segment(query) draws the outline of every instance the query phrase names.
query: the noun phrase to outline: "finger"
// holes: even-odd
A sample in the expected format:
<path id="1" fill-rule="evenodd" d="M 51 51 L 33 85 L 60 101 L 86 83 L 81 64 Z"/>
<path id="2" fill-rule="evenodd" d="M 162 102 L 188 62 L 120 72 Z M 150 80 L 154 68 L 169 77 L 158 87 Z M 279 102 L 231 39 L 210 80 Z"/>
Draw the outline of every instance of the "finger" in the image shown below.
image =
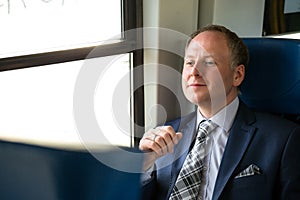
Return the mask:
<path id="1" fill-rule="evenodd" d="M 149 131 L 145 133 L 141 141 L 141 144 L 140 149 L 144 151 L 155 151 L 158 157 L 166 154 L 169 153 L 173 153 L 174 147 L 182 137 L 182 133 L 178 132 L 177 134 L 171 126 L 162 126 L 154 129 L 150 129 Z"/>
<path id="2" fill-rule="evenodd" d="M 181 132 L 177 132 L 177 134 L 172 127 L 166 127 L 165 130 L 169 135 L 174 145 L 178 144 L 179 140 L 182 138 L 182 134 Z"/>
<path id="3" fill-rule="evenodd" d="M 156 130 L 155 129 L 151 129 L 149 130 L 145 133 L 144 134 L 142 139 L 150 140 L 154 140 L 156 136 Z"/>
<path id="4" fill-rule="evenodd" d="M 177 131 L 176 136 L 173 141 L 175 143 L 173 144 L 178 144 L 178 142 L 182 139 L 183 135 L 181 132 L 178 132 Z"/>
<path id="5" fill-rule="evenodd" d="M 176 133 L 172 126 L 164 126 L 159 128 L 161 129 L 159 130 L 163 130 L 165 133 L 169 134 L 170 138 L 173 140 L 174 137 L 176 137 Z"/>
<path id="6" fill-rule="evenodd" d="M 143 137 L 145 138 L 142 138 L 139 145 L 139 149 L 145 152 L 152 152 L 152 151 L 156 153 L 157 157 L 163 156 L 162 155 L 162 151 L 160 146 L 159 145 L 159 144 L 152 140 L 147 137 Z"/>
<path id="7" fill-rule="evenodd" d="M 151 139 L 155 144 L 159 146 L 161 152 L 159 152 L 163 155 L 166 154 L 167 150 L 167 146 L 166 148 L 167 144 L 166 146 L 167 143 L 164 138 L 165 137 L 163 132 L 159 131 L 161 130 L 156 129 L 152 138 Z"/>
<path id="8" fill-rule="evenodd" d="M 165 154 L 164 144 L 162 140 L 160 139 L 157 140 L 158 134 L 157 136 L 158 130 L 159 129 L 150 129 L 150 130 L 146 132 L 140 142 L 140 148 L 141 150 L 149 152 L 149 151 L 153 151 L 158 155 L 156 156 L 161 156 Z"/>
<path id="9" fill-rule="evenodd" d="M 165 155 L 168 151 L 167 144 L 170 139 L 167 133 L 162 129 L 159 128 L 161 127 L 159 127 L 150 130 L 144 135 L 143 140 L 145 140 L 144 145 L 145 143 L 148 148 L 148 149 L 156 152 L 158 156 L 160 156 Z"/>
<path id="10" fill-rule="evenodd" d="M 158 134 L 160 134 L 161 135 L 157 135 L 155 138 L 154 142 L 156 142 L 160 147 L 163 155 L 166 155 L 164 154 L 171 152 L 169 151 L 170 147 L 169 145 L 172 144 L 172 141 L 170 137 L 167 133 L 163 132 L 162 132 Z"/>
<path id="11" fill-rule="evenodd" d="M 157 142 L 160 144 L 163 150 L 163 153 L 172 153 L 173 151 L 174 145 L 172 137 L 176 136 L 176 134 L 174 130 L 171 126 L 166 126 L 162 127 L 159 127 L 155 130 L 157 130 L 156 134 L 158 135 L 155 140 Z"/>
<path id="12" fill-rule="evenodd" d="M 176 132 L 174 139 L 173 137 L 173 141 L 169 136 L 169 141 L 168 139 L 164 140 L 167 142 L 168 152 L 169 153 L 173 153 L 174 149 L 174 146 L 178 144 L 178 143 L 181 139 L 182 138 L 182 134 L 183 133 L 179 132 L 177 134 Z"/>
<path id="13" fill-rule="evenodd" d="M 171 142 L 172 141 L 174 145 L 178 143 L 178 141 L 175 130 L 174 131 L 173 127 L 169 126 L 165 126 L 164 125 L 163 130 L 168 133 L 170 138 L 171 138 Z"/>

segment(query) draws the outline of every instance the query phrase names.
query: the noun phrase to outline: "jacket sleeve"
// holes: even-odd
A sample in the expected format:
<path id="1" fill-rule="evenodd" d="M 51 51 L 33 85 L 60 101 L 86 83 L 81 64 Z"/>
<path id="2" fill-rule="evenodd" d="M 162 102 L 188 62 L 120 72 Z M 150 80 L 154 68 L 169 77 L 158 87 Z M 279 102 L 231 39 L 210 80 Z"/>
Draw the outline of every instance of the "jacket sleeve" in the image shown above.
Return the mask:
<path id="1" fill-rule="evenodd" d="M 141 199 L 142 200 L 155 200 L 156 198 L 155 194 L 157 194 L 156 177 L 156 172 L 157 171 L 153 170 L 150 176 L 151 177 L 144 180 L 142 179 Z"/>
<path id="2" fill-rule="evenodd" d="M 295 127 L 287 141 L 283 154 L 281 162 L 280 173 L 280 184 L 278 189 L 282 191 L 281 194 L 281 198 L 279 199 L 285 199 L 296 200 L 300 199 L 300 144 L 300 126 L 296 126 L 298 127 Z"/>

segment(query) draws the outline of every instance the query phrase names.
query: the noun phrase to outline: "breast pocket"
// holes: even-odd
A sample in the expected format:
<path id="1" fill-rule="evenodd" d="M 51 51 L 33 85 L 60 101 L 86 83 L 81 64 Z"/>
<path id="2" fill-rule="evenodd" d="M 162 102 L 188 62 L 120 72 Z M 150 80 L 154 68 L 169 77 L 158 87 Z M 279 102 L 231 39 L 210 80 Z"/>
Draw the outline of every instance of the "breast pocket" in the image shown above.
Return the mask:
<path id="1" fill-rule="evenodd" d="M 245 188 L 250 188 L 254 187 L 255 188 L 265 184 L 266 183 L 266 179 L 264 175 L 262 174 L 258 174 L 254 175 L 246 176 L 238 178 L 234 178 L 232 184 L 234 188 L 242 188 L 247 187 Z"/>
<path id="2" fill-rule="evenodd" d="M 264 175 L 260 174 L 259 175 L 255 175 L 242 177 L 233 179 L 226 187 L 223 194 L 223 198 L 221 199 L 228 199 L 233 200 L 237 199 L 238 200 L 242 199 L 245 200 L 254 200 L 252 199 L 259 200 L 265 200 L 269 199 L 268 196 L 267 191 L 266 178 Z"/>

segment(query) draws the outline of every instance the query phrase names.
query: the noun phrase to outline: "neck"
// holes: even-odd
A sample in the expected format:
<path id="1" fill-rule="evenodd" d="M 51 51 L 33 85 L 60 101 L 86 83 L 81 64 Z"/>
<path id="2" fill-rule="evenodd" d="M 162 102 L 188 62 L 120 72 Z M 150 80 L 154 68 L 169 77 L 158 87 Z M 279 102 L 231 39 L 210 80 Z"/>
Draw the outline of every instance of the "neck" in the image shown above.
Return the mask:
<path id="1" fill-rule="evenodd" d="M 220 111 L 222 109 L 232 102 L 237 96 L 238 95 L 235 95 L 231 96 L 227 96 L 227 98 L 225 100 L 221 101 L 222 100 L 216 101 L 212 101 L 204 103 L 199 104 L 198 107 L 199 110 L 202 115 L 206 118 L 210 118 Z"/>

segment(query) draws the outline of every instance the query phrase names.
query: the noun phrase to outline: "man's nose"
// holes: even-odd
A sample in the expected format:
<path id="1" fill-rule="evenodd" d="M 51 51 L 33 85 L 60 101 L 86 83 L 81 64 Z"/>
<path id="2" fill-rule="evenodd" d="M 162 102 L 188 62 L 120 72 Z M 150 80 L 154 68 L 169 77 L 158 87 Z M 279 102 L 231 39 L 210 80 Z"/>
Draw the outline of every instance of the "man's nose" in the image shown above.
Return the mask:
<path id="1" fill-rule="evenodd" d="M 190 75 L 196 76 L 200 76 L 200 71 L 199 66 L 198 68 L 196 64 L 195 66 L 193 66 L 190 73 L 192 74 Z"/>

